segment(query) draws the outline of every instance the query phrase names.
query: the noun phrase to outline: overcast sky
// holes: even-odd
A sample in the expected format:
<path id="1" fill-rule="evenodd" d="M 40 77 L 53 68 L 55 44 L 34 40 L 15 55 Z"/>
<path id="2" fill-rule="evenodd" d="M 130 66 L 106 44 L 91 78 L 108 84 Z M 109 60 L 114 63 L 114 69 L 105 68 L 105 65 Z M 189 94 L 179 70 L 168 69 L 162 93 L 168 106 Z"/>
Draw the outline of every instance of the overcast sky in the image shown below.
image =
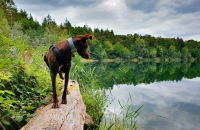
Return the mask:
<path id="1" fill-rule="evenodd" d="M 87 24 L 91 29 L 98 28 L 113 30 L 115 34 L 120 34 L 124 35 L 137 33 L 143 35 L 148 34 L 156 37 L 159 36 L 170 38 L 177 37 L 183 38 L 185 40 L 193 39 L 199 41 L 200 41 L 200 0 L 14 0 L 18 10 L 23 9 L 29 14 L 31 13 L 34 18 L 41 23 L 44 17 L 46 17 L 49 13 L 52 18 L 59 25 L 65 21 L 67 18 L 73 26 L 83 26 Z"/>

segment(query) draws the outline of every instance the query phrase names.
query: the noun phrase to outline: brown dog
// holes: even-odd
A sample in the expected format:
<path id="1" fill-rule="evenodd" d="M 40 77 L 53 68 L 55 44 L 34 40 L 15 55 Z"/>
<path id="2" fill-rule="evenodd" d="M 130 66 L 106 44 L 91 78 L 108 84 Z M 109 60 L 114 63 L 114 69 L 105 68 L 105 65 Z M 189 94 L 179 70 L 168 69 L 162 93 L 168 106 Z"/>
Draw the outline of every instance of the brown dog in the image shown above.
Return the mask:
<path id="1" fill-rule="evenodd" d="M 52 108 L 58 108 L 58 102 L 56 90 L 56 77 L 58 72 L 61 79 L 65 79 L 64 84 L 64 89 L 62 97 L 62 104 L 67 104 L 67 100 L 66 95 L 68 92 L 67 88 L 69 79 L 69 75 L 71 66 L 71 58 L 75 56 L 73 53 L 76 51 L 82 58 L 88 59 L 89 57 L 89 55 L 87 51 L 88 45 L 86 41 L 89 39 L 92 40 L 92 36 L 90 35 L 77 35 L 79 36 L 74 36 L 64 41 L 60 42 L 55 45 L 50 47 L 48 52 L 47 53 L 44 57 L 44 60 L 48 66 L 50 70 L 50 74 L 52 82 L 53 96 L 53 104 Z M 62 73 L 65 73 L 65 77 L 63 77 Z"/>

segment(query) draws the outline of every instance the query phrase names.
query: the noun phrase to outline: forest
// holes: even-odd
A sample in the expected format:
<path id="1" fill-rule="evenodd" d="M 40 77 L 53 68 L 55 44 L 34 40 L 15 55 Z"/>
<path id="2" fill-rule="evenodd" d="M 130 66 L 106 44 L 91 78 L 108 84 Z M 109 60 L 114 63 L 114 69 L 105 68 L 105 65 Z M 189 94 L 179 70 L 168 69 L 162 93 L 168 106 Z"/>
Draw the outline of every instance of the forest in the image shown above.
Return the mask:
<path id="1" fill-rule="evenodd" d="M 31 117 L 35 116 L 34 111 L 39 107 L 47 103 L 45 97 L 51 95 L 51 86 L 48 69 L 43 60 L 43 57 L 49 46 L 63 40 L 75 35 L 90 34 L 94 36 L 93 41 L 88 41 L 89 47 L 90 58 L 98 61 L 109 59 L 127 61 L 146 61 L 169 62 L 174 61 L 183 62 L 188 62 L 200 59 L 200 41 L 191 40 L 184 41 L 182 38 L 169 38 L 155 37 L 147 34 L 143 36 L 137 33 L 121 35 L 115 35 L 113 30 L 106 29 L 106 30 L 97 28 L 91 29 L 87 24 L 82 27 L 78 26 L 72 26 L 72 23 L 67 19 L 58 25 L 49 13 L 40 24 L 39 22 L 24 10 L 18 10 L 13 0 L 1 0 L 0 3 L 0 129 L 19 129 L 30 120 Z M 70 75 L 72 78 L 76 77 L 80 78 L 80 85 L 84 81 L 90 81 L 92 80 L 87 78 L 93 78 L 91 85 L 97 88 L 101 85 L 100 81 L 95 80 L 94 71 L 88 67 L 88 75 L 81 76 L 77 75 L 84 72 L 77 72 L 76 68 L 83 69 L 83 63 L 76 64 L 81 58 L 77 56 L 73 60 L 73 65 L 75 66 L 72 70 Z M 139 77 L 137 79 L 129 79 L 131 84 L 132 83 L 136 84 L 140 82 L 152 82 L 152 79 L 149 78 L 144 81 L 138 81 Z M 154 72 L 150 77 L 153 75 L 159 78 L 159 74 L 155 75 Z M 133 70 L 129 67 L 129 73 Z M 121 83 L 123 81 L 116 79 Z M 112 76 L 116 72 L 112 72 Z M 171 74 L 167 77 L 170 78 Z M 82 92 L 84 98 L 84 92 Z M 96 108 L 100 108 L 98 105 Z"/>
<path id="2" fill-rule="evenodd" d="M 6 1 L 1 3 L 1 17 L 5 18 L 1 20 L 1 29 L 5 35 L 16 35 L 16 30 L 22 30 L 21 36 L 23 33 L 30 39 L 26 39 L 26 43 L 33 47 L 38 46 L 42 44 L 52 44 L 57 42 L 60 40 L 66 39 L 67 34 L 71 36 L 85 34 L 92 34 L 94 37 L 94 41 L 89 43 L 89 50 L 91 55 L 91 59 L 96 59 L 100 60 L 107 59 L 133 60 L 134 59 L 140 60 L 145 59 L 149 59 L 167 61 L 171 60 L 186 61 L 194 59 L 199 59 L 200 55 L 200 41 L 190 40 L 185 41 L 181 38 L 169 38 L 155 37 L 147 34 L 143 36 L 137 33 L 121 35 L 115 35 L 113 30 L 106 29 L 106 30 L 101 29 L 97 28 L 91 29 L 87 24 L 82 27 L 78 26 L 73 26 L 67 19 L 58 25 L 51 17 L 50 14 L 44 18 L 41 24 L 33 18 L 31 14 L 27 14 L 25 10 L 18 11 L 13 1 L 8 3 Z M 51 35 L 46 42 L 44 38 L 47 34 Z M 4 26 L 6 23 L 7 21 L 8 27 Z M 56 39 L 62 36 L 63 39 Z"/>

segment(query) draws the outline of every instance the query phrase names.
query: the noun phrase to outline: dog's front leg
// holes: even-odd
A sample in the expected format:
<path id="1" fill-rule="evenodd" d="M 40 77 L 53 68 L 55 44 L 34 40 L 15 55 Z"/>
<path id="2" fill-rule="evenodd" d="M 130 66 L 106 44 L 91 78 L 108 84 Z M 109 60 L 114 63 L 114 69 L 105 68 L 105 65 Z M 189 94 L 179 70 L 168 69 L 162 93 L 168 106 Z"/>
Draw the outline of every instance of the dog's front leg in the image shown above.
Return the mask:
<path id="1" fill-rule="evenodd" d="M 50 73 L 51 75 L 52 84 L 53 96 L 53 103 L 52 108 L 58 108 L 59 106 L 58 107 L 58 102 L 56 90 L 56 77 L 57 73 L 50 72 L 52 73 Z"/>
<path id="2" fill-rule="evenodd" d="M 62 102 L 61 103 L 63 104 L 67 104 L 67 94 L 69 94 L 67 87 L 68 85 L 69 80 L 69 76 L 71 65 L 72 64 L 69 64 L 69 68 L 68 69 L 65 73 L 65 78 L 64 85 L 64 89 L 62 97 Z"/>

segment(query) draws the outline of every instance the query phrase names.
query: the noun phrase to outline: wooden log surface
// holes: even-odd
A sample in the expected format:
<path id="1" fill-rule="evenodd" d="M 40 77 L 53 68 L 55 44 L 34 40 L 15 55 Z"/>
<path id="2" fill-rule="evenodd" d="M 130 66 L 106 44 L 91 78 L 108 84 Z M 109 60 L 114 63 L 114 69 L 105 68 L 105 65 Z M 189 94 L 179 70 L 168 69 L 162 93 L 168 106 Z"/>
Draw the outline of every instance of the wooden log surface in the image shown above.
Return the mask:
<path id="1" fill-rule="evenodd" d="M 83 103 L 81 94 L 80 94 L 78 82 L 74 80 L 70 80 L 69 83 L 68 87 L 69 93 L 67 96 L 67 104 L 60 104 L 61 100 L 61 96 L 58 97 L 59 101 L 59 108 L 54 109 L 50 108 L 52 107 L 52 104 L 50 104 L 44 107 L 39 108 L 36 112 L 37 115 L 30 120 L 25 126 L 20 129 L 23 130 L 83 130 L 84 128 L 84 124 L 85 124 L 89 125 L 93 123 L 92 118 L 92 117 L 87 114 L 85 104 Z"/>

